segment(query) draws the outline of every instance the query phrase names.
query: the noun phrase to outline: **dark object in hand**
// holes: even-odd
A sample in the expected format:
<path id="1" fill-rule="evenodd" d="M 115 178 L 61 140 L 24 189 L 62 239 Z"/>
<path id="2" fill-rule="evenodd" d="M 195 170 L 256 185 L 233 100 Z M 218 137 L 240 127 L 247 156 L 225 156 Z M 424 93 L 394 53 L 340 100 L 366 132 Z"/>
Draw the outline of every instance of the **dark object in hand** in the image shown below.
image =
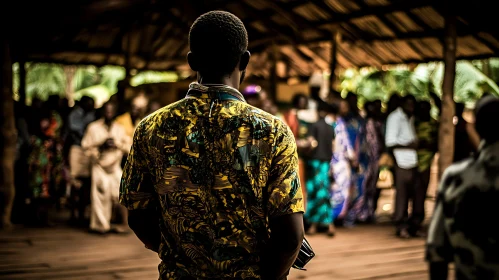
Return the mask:
<path id="1" fill-rule="evenodd" d="M 107 150 L 116 148 L 116 145 L 113 138 L 109 138 L 100 146 L 101 150 Z"/>
<path id="2" fill-rule="evenodd" d="M 303 270 L 307 270 L 303 267 L 312 260 L 311 259 L 315 257 L 315 254 L 311 246 L 308 241 L 304 238 L 301 246 L 300 251 L 292 267 L 296 269 Z"/>

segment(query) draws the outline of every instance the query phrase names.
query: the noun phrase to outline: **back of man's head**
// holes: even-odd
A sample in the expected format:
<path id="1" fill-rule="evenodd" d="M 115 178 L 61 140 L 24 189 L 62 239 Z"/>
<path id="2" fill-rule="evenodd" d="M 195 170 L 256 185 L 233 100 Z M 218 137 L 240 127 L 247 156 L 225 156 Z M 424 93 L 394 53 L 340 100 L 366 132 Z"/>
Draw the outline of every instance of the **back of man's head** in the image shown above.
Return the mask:
<path id="1" fill-rule="evenodd" d="M 491 95 L 479 99 L 476 105 L 475 112 L 476 123 L 475 121 L 475 127 L 477 132 L 482 139 L 490 143 L 495 142 L 499 140 L 499 130 L 494 128 L 499 116 L 499 99 Z"/>
<path id="2" fill-rule="evenodd" d="M 231 74 L 237 67 L 242 55 L 247 51 L 248 43 L 248 35 L 243 23 L 239 18 L 229 12 L 219 11 L 211 11 L 200 16 L 193 24 L 190 30 L 189 37 L 189 42 L 191 55 L 195 57 L 194 61 L 189 61 L 193 70 L 199 72 L 204 75 L 217 76 L 223 76 Z"/>

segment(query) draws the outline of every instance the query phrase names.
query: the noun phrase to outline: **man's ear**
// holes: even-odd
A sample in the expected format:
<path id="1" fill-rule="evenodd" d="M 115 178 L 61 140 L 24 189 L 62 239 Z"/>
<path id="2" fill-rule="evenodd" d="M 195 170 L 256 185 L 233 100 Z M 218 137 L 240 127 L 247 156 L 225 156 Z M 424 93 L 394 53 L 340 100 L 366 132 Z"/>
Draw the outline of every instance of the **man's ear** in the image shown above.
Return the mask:
<path id="1" fill-rule="evenodd" d="M 193 71 L 197 72 L 199 68 L 197 56 L 191 52 L 188 52 L 187 56 L 187 60 L 190 67 Z"/>
<path id="2" fill-rule="evenodd" d="M 245 51 L 241 56 L 240 62 L 239 65 L 239 70 L 242 71 L 246 69 L 249 63 L 249 62 L 251 55 L 249 51 Z"/>

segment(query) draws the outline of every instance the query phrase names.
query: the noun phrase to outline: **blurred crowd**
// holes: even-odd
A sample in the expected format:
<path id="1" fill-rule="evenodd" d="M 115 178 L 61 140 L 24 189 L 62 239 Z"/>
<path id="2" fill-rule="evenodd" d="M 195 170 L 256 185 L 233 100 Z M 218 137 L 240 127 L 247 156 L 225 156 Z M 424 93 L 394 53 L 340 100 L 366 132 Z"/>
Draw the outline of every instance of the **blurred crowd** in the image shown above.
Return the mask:
<path id="1" fill-rule="evenodd" d="M 416 101 L 411 95 L 401 96 L 395 92 L 386 104 L 379 100 L 366 101 L 360 109 L 357 94 L 349 92 L 344 99 L 337 93 L 332 93 L 326 100 L 319 97 L 320 87 L 311 86 L 309 95 L 299 93 L 293 96 L 290 106 L 281 110 L 260 86 L 249 86 L 242 92 L 247 102 L 283 120 L 295 135 L 300 159 L 300 177 L 307 210 L 305 215 L 309 235 L 324 230 L 332 237 L 335 233 L 335 225 L 350 227 L 358 223 L 372 223 L 376 221 L 377 201 L 382 190 L 411 180 L 410 189 L 415 184 L 415 191 L 398 191 L 393 217 L 398 226 L 397 233 L 403 237 L 421 235 L 420 226 L 424 218 L 424 202 L 429 181 L 431 164 L 438 147 L 438 122 L 429 114 L 433 106 L 440 109 L 440 100 L 433 93 L 431 101 Z M 69 209 L 71 222 L 78 225 L 89 226 L 92 231 L 103 233 L 111 231 L 126 232 L 126 211 L 118 203 L 119 178 L 129 150 L 135 128 L 142 118 L 164 106 L 157 100 L 150 100 L 142 93 L 127 102 L 125 106 L 118 106 L 116 95 L 100 108 L 96 108 L 92 97 L 84 96 L 71 108 L 67 99 L 52 94 L 46 101 L 34 98 L 30 106 L 15 105 L 16 125 L 19 132 L 15 170 L 16 178 L 16 199 L 13 211 L 13 222 L 45 226 L 51 224 L 50 209 Z M 406 124 L 414 128 L 413 142 L 419 143 L 413 147 L 406 147 L 414 150 L 417 159 L 410 167 L 416 172 L 403 175 L 405 169 L 397 165 L 394 143 L 400 140 L 388 139 L 388 131 L 397 129 L 396 134 L 404 133 L 400 119 L 390 125 L 390 114 L 394 119 L 401 109 L 412 120 Z M 462 160 L 477 150 L 479 140 L 471 124 L 463 118 L 464 105 L 456 103 L 455 161 Z M 414 204 L 412 217 L 407 214 L 407 204 L 412 199 Z M 112 226 L 111 221 L 116 222 L 118 226 Z"/>
<path id="2" fill-rule="evenodd" d="M 331 93 L 327 99 L 319 98 L 320 87 L 311 86 L 309 95 L 298 93 L 292 99 L 291 108 L 280 111 L 264 91 L 245 91 L 244 95 L 250 104 L 279 117 L 288 125 L 295 136 L 298 148 L 300 180 L 306 204 L 305 218 L 309 234 L 325 231 L 329 236 L 335 236 L 335 226 L 353 227 L 357 223 L 376 223 L 378 200 L 383 189 L 395 187 L 397 191 L 393 209 L 393 220 L 396 225 L 396 233 L 400 238 L 423 237 L 427 235 L 422 226 L 425 216 L 425 202 L 430 181 L 432 163 L 438 150 L 438 120 L 431 115 L 432 106 L 440 112 L 441 102 L 435 93 L 430 94 L 430 100 L 417 100 L 410 94 L 403 96 L 394 92 L 385 104 L 380 100 L 366 101 L 361 107 L 356 93 L 350 92 L 343 99 L 339 93 Z M 456 102 L 454 162 L 458 162 L 477 152 L 480 140 L 472 125 L 463 116 L 465 105 Z M 409 203 L 412 203 L 412 213 L 409 213 Z"/>
<path id="3" fill-rule="evenodd" d="M 29 106 L 15 103 L 16 126 L 18 131 L 17 152 L 15 164 L 15 177 L 16 195 L 13 213 L 13 222 L 36 226 L 48 226 L 52 224 L 49 214 L 54 207 L 59 210 L 69 209 L 71 214 L 70 219 L 73 224 L 87 226 L 90 221 L 90 230 L 102 233 L 111 231 L 126 232 L 126 212 L 118 203 L 119 182 L 121 175 L 121 169 L 126 160 L 135 128 L 143 117 L 163 106 L 156 100 L 148 100 L 143 93 L 126 102 L 126 106 L 118 106 L 116 95 L 100 108 L 95 108 L 95 102 L 90 96 L 84 96 L 71 108 L 67 99 L 52 94 L 45 102 L 35 97 Z M 118 226 L 111 226 L 111 221 L 117 221 Z"/>

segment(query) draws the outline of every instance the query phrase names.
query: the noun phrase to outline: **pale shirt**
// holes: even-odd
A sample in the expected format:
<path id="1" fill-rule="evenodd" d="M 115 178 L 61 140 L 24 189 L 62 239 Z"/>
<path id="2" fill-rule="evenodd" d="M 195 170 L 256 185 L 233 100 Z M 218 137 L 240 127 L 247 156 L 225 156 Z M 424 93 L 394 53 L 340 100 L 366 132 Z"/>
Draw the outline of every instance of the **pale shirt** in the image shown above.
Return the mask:
<path id="1" fill-rule="evenodd" d="M 126 153 L 130 150 L 132 142 L 132 138 L 127 135 L 124 127 L 114 121 L 109 128 L 105 123 L 103 118 L 94 122 L 89 125 L 82 141 L 82 146 L 87 156 L 91 158 L 93 164 L 97 164 L 109 173 L 114 172 L 116 168 L 120 168 L 120 164 L 124 153 Z M 99 149 L 109 137 L 113 139 L 117 149 L 111 149 L 103 151 Z"/>
<path id="2" fill-rule="evenodd" d="M 414 120 L 406 115 L 400 107 L 389 115 L 387 120 L 385 141 L 387 147 L 392 147 L 398 145 L 408 145 L 413 142 L 417 141 L 414 125 Z M 403 148 L 396 148 L 393 152 L 397 165 L 403 169 L 411 169 L 417 167 L 418 162 L 417 157 L 417 153 L 415 149 Z"/>

